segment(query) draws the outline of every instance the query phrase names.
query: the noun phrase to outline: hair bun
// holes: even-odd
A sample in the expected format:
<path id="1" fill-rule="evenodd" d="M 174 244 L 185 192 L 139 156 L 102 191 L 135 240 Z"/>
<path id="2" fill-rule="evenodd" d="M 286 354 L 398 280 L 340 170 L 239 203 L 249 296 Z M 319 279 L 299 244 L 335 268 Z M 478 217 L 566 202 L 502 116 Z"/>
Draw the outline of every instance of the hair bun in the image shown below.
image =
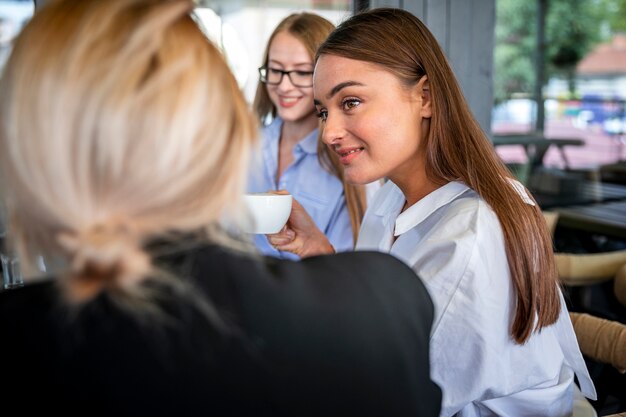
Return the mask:
<path id="1" fill-rule="evenodd" d="M 150 260 L 146 252 L 142 249 L 138 235 L 130 226 L 121 224 L 109 225 L 100 224 L 75 234 L 63 233 L 58 236 L 57 240 L 62 248 L 68 253 L 70 261 L 69 277 L 64 282 L 69 298 L 77 302 L 83 302 L 93 298 L 105 289 L 123 288 L 125 292 L 130 290 L 145 278 L 150 269 Z"/>

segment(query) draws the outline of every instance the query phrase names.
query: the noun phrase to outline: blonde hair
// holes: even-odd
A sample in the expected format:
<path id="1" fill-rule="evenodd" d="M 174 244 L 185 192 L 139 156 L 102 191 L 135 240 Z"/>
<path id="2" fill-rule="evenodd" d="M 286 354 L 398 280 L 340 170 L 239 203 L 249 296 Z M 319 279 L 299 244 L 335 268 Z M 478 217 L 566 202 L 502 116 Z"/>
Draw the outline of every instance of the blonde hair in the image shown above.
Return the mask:
<path id="1" fill-rule="evenodd" d="M 245 186 L 245 169 L 256 134 L 257 125 L 220 51 L 205 37 L 189 15 L 195 5 L 189 0 L 59 0 L 48 3 L 36 13 L 17 39 L 0 84 L 0 162 L 4 183 L 4 195 L 11 217 L 12 232 L 23 260 L 32 260 L 34 253 L 61 255 L 67 262 L 67 271 L 63 275 L 67 295 L 76 303 L 86 302 L 104 290 L 130 297 L 141 295 L 140 283 L 155 273 L 153 262 L 144 246 L 159 237 L 217 229 L 225 212 L 238 209 Z"/>
<path id="2" fill-rule="evenodd" d="M 269 49 L 276 35 L 282 32 L 286 32 L 293 36 L 301 42 L 309 53 L 312 61 L 318 48 L 335 27 L 331 22 L 321 16 L 306 12 L 292 14 L 283 19 L 276 27 L 270 36 L 263 55 L 263 66 L 267 66 L 269 61 Z M 321 166 L 336 177 L 342 182 L 347 206 L 351 222 L 353 239 L 355 244 L 366 207 L 365 190 L 363 186 L 350 184 L 344 180 L 343 169 L 336 155 L 321 141 L 321 128 L 318 137 L 317 153 Z M 273 118 L 277 115 L 277 110 L 268 93 L 266 85 L 259 81 L 253 104 L 254 109 L 260 122 L 265 122 L 269 117 Z"/>
<path id="3" fill-rule="evenodd" d="M 555 264 L 551 238 L 539 206 L 526 204 L 511 184 L 512 175 L 506 168 L 472 114 L 449 64 L 434 36 L 420 20 L 405 10 L 389 8 L 377 8 L 354 16 L 340 25 L 319 48 L 316 57 L 327 54 L 373 63 L 394 74 L 407 86 L 415 86 L 424 75 L 428 77 L 433 108 L 429 134 L 423 145 L 426 155 L 426 173 L 433 182 L 441 184 L 451 181 L 461 180 L 480 195 L 495 211 L 503 230 L 510 273 L 516 291 L 517 303 L 511 330 L 512 337 L 520 344 L 528 340 L 532 332 L 555 323 L 559 316 L 558 275 Z"/>

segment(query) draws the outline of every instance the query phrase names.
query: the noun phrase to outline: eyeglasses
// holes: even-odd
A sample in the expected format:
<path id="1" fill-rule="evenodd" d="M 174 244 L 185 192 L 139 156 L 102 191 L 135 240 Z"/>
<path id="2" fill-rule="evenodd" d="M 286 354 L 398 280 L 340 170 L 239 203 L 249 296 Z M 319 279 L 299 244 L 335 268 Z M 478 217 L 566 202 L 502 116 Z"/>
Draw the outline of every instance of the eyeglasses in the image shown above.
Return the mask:
<path id="1" fill-rule="evenodd" d="M 292 84 L 297 87 L 312 87 L 313 83 L 313 71 L 307 71 L 298 70 L 284 71 L 279 69 L 263 66 L 259 68 L 259 78 L 261 82 L 271 85 L 277 85 L 281 83 L 284 75 L 288 76 Z"/>

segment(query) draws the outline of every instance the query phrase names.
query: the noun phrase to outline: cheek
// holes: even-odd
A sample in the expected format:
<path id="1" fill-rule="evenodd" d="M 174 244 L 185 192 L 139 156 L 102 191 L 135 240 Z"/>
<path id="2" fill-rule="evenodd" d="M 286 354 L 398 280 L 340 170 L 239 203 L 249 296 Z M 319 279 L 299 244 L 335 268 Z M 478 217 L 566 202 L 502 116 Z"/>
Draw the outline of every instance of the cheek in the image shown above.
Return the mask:
<path id="1" fill-rule="evenodd" d="M 368 134 L 366 142 L 368 146 L 369 154 L 377 167 L 386 175 L 392 170 L 401 165 L 414 158 L 419 157 L 420 152 L 419 145 L 420 143 L 418 122 L 389 114 L 387 118 L 380 118 L 372 121 L 367 128 Z"/>
<path id="2" fill-rule="evenodd" d="M 388 127 L 388 116 L 385 112 L 381 112 L 377 107 L 368 107 L 370 108 L 361 109 L 354 115 L 345 117 L 346 128 L 355 136 L 357 137 L 368 145 L 374 145 L 383 138 Z"/>
<path id="3" fill-rule="evenodd" d="M 276 89 L 272 87 L 266 87 L 266 90 L 271 101 L 275 103 L 277 102 L 278 98 L 278 96 L 276 92 Z"/>
<path id="4" fill-rule="evenodd" d="M 362 117 L 356 118 L 351 125 L 351 129 L 354 134 L 367 144 L 371 152 L 383 153 L 387 153 L 402 146 L 401 142 L 403 137 L 402 128 L 406 123 L 396 116 L 391 112 L 375 112 L 368 114 L 363 114 Z"/>

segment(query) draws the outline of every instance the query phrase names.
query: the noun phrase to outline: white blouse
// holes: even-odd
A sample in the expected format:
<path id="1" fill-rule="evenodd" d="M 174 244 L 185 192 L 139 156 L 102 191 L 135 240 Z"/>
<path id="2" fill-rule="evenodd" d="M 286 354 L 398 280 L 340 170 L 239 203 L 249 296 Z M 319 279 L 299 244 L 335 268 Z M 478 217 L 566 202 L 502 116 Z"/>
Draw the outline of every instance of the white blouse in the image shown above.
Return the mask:
<path id="1" fill-rule="evenodd" d="M 376 194 L 365 215 L 357 244 L 357 250 L 377 250 L 391 253 L 411 266 L 424 281 L 435 304 L 435 317 L 431 337 L 431 376 L 444 392 L 441 416 L 571 416 L 573 407 L 574 373 L 578 377 L 582 393 L 595 400 L 596 393 L 578 346 L 575 334 L 562 296 L 560 317 L 556 323 L 533 334 L 525 344 L 519 345 L 511 337 L 510 330 L 515 310 L 516 297 L 508 266 L 502 230 L 496 215 L 487 203 L 463 183 L 451 182 L 433 192 L 400 214 L 406 199 L 397 186 L 389 180 Z"/>

